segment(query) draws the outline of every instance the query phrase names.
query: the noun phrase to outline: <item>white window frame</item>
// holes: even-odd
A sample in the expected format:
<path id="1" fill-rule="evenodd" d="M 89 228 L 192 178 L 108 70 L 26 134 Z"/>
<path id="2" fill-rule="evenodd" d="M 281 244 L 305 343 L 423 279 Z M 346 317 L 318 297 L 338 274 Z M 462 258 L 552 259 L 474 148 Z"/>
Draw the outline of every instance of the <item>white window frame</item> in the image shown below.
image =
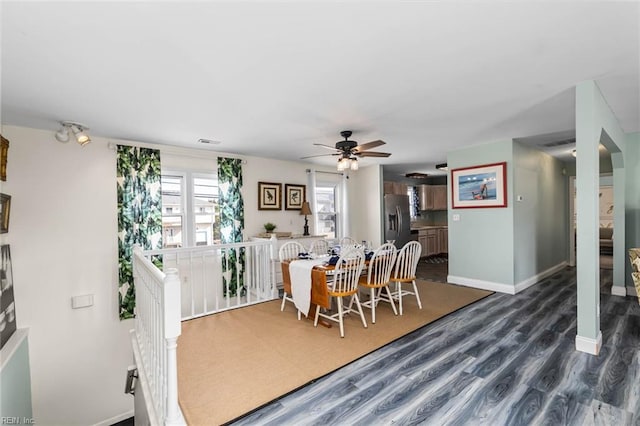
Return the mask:
<path id="1" fill-rule="evenodd" d="M 317 212 L 316 187 L 334 187 L 335 219 L 336 223 L 335 238 L 338 239 L 345 237 L 349 233 L 348 212 L 348 204 L 346 175 L 338 173 L 324 172 L 308 170 L 308 183 L 309 187 L 313 192 L 311 199 L 313 204 L 312 209 Z M 319 215 L 313 214 L 314 221 L 315 233 L 320 233 L 319 228 Z"/>
<path id="2" fill-rule="evenodd" d="M 161 172 L 161 181 L 163 177 L 177 177 L 181 178 L 180 193 L 181 198 L 180 209 L 181 213 L 179 214 L 174 213 L 165 215 L 164 208 L 163 205 L 162 212 L 162 217 L 181 217 L 181 222 L 180 220 L 182 231 L 182 247 L 186 246 L 185 237 L 186 239 L 186 217 L 187 213 L 186 198 L 186 183 L 187 181 L 185 172 L 175 171 L 168 171 L 164 172 Z M 163 237 L 163 248 L 166 248 L 165 244 L 167 243 Z M 161 194 L 164 196 L 164 193 Z"/>
<path id="3" fill-rule="evenodd" d="M 182 222 L 182 231 L 183 235 L 182 242 L 183 247 L 196 247 L 196 215 L 199 213 L 195 211 L 194 184 L 196 178 L 200 178 L 213 179 L 217 181 L 218 178 L 216 173 L 190 170 L 170 169 L 160 171 L 162 176 L 182 176 L 182 186 L 181 190 L 183 195 L 182 200 L 183 207 Z"/>

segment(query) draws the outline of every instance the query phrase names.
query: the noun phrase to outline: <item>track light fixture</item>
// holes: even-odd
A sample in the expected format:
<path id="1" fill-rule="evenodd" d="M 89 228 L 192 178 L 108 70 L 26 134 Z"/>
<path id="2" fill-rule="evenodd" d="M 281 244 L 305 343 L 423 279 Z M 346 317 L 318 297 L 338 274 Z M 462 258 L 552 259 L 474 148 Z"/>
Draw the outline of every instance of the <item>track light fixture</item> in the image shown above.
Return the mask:
<path id="1" fill-rule="evenodd" d="M 62 128 L 56 132 L 55 136 L 58 141 L 65 143 L 69 141 L 70 137 L 70 132 L 72 132 L 78 144 L 84 146 L 92 141 L 89 136 L 86 132 L 89 128 L 82 124 L 76 122 L 66 121 L 60 122 Z"/>

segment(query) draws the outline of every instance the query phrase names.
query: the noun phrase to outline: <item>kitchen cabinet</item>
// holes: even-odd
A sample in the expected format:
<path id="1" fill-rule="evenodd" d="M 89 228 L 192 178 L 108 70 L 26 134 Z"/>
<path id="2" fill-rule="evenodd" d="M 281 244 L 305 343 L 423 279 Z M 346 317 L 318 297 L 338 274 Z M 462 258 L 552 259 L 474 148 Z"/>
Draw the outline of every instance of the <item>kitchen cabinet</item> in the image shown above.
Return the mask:
<path id="1" fill-rule="evenodd" d="M 448 253 L 448 230 L 447 226 L 442 228 L 438 229 L 438 253 Z"/>
<path id="2" fill-rule="evenodd" d="M 408 185 L 400 182 L 386 181 L 384 183 L 384 195 L 392 194 L 393 195 L 407 195 Z"/>
<path id="3" fill-rule="evenodd" d="M 419 192 L 420 210 L 447 210 L 447 185 L 420 185 Z"/>
<path id="4" fill-rule="evenodd" d="M 439 245 L 438 236 L 439 238 L 438 229 L 429 229 L 427 231 L 426 252 L 426 256 L 430 256 L 438 254 Z"/>
<path id="5" fill-rule="evenodd" d="M 444 253 L 448 253 L 448 228 L 445 226 L 434 226 L 432 227 L 426 227 L 419 229 L 418 240 L 421 246 L 421 257 L 431 256 Z"/>
<path id="6" fill-rule="evenodd" d="M 422 233 L 422 231 L 420 231 L 420 233 L 418 237 L 418 242 L 420 243 L 421 249 L 421 257 L 426 255 L 428 242 L 427 241 L 427 237 L 426 232 Z"/>

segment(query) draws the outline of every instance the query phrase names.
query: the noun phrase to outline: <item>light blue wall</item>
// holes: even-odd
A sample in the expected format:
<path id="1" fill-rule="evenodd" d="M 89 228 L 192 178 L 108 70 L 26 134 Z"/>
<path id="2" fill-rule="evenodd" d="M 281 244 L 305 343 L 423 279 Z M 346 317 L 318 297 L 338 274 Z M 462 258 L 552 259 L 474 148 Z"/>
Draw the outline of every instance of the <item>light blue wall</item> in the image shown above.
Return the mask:
<path id="1" fill-rule="evenodd" d="M 564 164 L 551 156 L 538 150 L 514 142 L 514 194 L 511 198 L 514 202 L 514 281 L 516 285 L 552 268 L 557 267 L 567 260 L 568 253 L 568 199 L 568 179 L 563 173 Z M 518 201 L 518 196 L 522 196 L 522 201 Z"/>
<path id="2" fill-rule="evenodd" d="M 471 166 L 503 162 L 507 162 L 507 208 L 450 209 L 448 223 L 449 231 L 449 276 L 513 286 L 514 240 L 513 204 L 512 200 L 513 188 L 513 144 L 511 140 L 474 146 L 448 153 L 447 160 L 449 170 Z M 460 215 L 460 221 L 453 221 L 452 214 Z"/>
<path id="3" fill-rule="evenodd" d="M 576 166 L 576 184 L 577 242 L 576 246 L 578 294 L 577 301 L 578 323 L 578 338 L 594 346 L 593 353 L 597 353 L 595 346 L 600 333 L 599 327 L 600 323 L 599 310 L 600 295 L 599 266 L 599 207 L 598 203 L 599 181 L 599 144 L 603 143 L 610 152 L 618 151 L 624 153 L 626 137 L 595 82 L 587 81 L 576 86 L 576 147 L 577 151 Z M 623 176 L 614 170 L 614 205 L 626 205 L 625 201 L 618 198 L 626 192 Z M 624 213 L 614 209 L 614 228 L 625 229 L 625 220 Z M 625 243 L 618 237 L 614 242 L 614 273 L 621 254 L 615 247 Z"/>
<path id="4" fill-rule="evenodd" d="M 563 173 L 564 163 L 536 149 L 509 140 L 484 145 L 480 145 L 450 152 L 447 158 L 450 169 L 507 161 L 507 208 L 453 209 L 449 211 L 449 279 L 453 282 L 514 293 L 519 290 L 518 285 L 526 286 L 537 280 L 537 276 L 563 264 L 568 258 L 568 179 Z M 460 215 L 460 221 L 453 221 L 453 214 Z M 519 195 L 523 201 L 517 201 Z"/>
<path id="5" fill-rule="evenodd" d="M 625 157 L 625 178 L 626 186 L 625 203 L 626 244 L 625 253 L 628 253 L 628 249 L 634 247 L 640 247 L 640 133 L 627 134 Z M 634 286 L 631 276 L 631 267 L 628 259 L 625 263 L 625 270 L 626 284 L 627 288 L 633 288 Z"/>
<path id="6" fill-rule="evenodd" d="M 32 419 L 32 413 L 31 386 L 30 373 L 28 340 L 26 336 L 26 331 L 19 329 L 10 339 L 21 339 L 13 353 L 3 366 L 0 381 L 0 417 L 16 417 L 20 419 L 21 423 L 25 423 L 23 419 Z"/>

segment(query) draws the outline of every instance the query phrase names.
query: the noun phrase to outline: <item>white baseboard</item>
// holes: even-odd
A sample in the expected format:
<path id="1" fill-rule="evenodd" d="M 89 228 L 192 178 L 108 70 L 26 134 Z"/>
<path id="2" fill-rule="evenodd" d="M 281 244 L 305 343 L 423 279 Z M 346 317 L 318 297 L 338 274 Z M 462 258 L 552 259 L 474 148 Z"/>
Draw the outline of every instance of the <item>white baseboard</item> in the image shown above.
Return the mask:
<path id="1" fill-rule="evenodd" d="M 576 350 L 594 355 L 598 355 L 601 347 L 602 347 L 602 334 L 599 329 L 597 339 L 593 339 L 577 335 L 575 340 L 576 346 Z"/>
<path id="2" fill-rule="evenodd" d="M 109 426 L 129 418 L 134 417 L 134 410 L 132 410 L 125 413 L 118 415 L 95 424 L 95 425 L 92 426 Z"/>
<path id="3" fill-rule="evenodd" d="M 617 286 L 613 285 L 611 288 L 611 294 L 615 296 L 621 296 L 623 297 L 627 295 L 628 289 L 625 287 Z"/>
<path id="4" fill-rule="evenodd" d="M 470 278 L 448 275 L 447 282 L 450 283 L 491 291 L 509 294 L 515 294 L 515 288 L 511 285 L 506 284 L 486 281 Z"/>
<path id="5" fill-rule="evenodd" d="M 552 267 L 514 285 L 487 281 L 470 278 L 451 275 L 448 275 L 447 280 L 450 283 L 462 285 L 475 288 L 509 294 L 513 295 L 524 290 L 549 276 L 550 276 L 563 269 L 567 266 L 567 262 L 564 261 Z"/>
<path id="6" fill-rule="evenodd" d="M 524 290 L 542 280 L 562 270 L 567 267 L 567 263 L 568 262 L 564 261 L 525 280 L 521 281 L 515 285 L 515 293 L 518 293 Z"/>

